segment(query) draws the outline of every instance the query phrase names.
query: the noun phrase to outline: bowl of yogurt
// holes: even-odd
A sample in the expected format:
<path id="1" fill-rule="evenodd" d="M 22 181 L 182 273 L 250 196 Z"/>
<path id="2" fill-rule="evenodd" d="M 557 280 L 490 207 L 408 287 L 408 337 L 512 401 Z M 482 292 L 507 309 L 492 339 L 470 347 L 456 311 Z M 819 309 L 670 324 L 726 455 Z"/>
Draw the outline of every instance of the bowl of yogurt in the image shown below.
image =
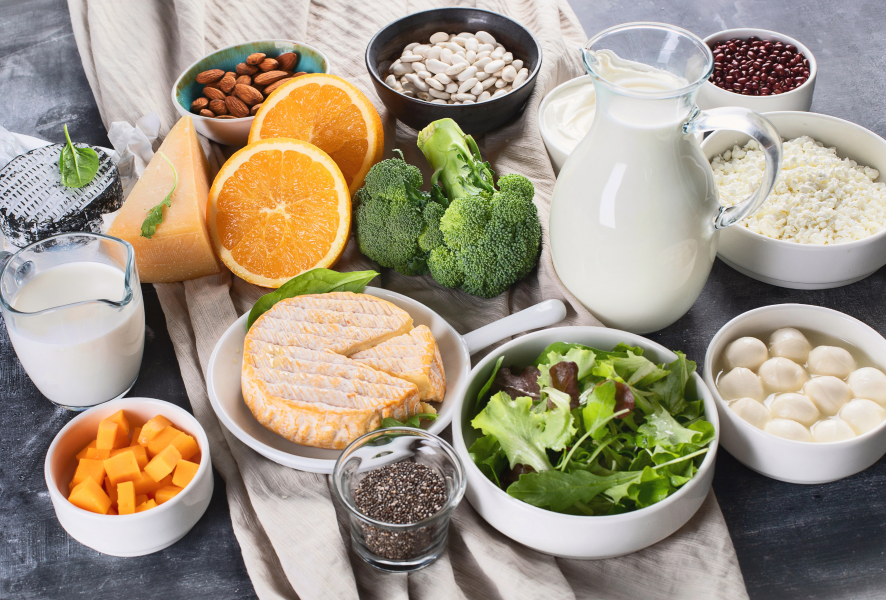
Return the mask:
<path id="1" fill-rule="evenodd" d="M 783 304 L 759 308 L 740 315 L 722 327 L 709 344 L 704 363 L 704 379 L 715 398 L 721 418 L 721 442 L 724 448 L 749 468 L 771 478 L 792 483 L 815 484 L 838 480 L 866 469 L 886 454 L 886 362 L 886 339 L 864 323 L 835 310 L 803 304 Z"/>
<path id="2" fill-rule="evenodd" d="M 556 172 L 559 172 L 571 152 L 590 129 L 595 113 L 596 96 L 591 75 L 584 75 L 568 81 L 558 86 L 546 95 L 539 107 L 538 120 L 541 135 Z"/>

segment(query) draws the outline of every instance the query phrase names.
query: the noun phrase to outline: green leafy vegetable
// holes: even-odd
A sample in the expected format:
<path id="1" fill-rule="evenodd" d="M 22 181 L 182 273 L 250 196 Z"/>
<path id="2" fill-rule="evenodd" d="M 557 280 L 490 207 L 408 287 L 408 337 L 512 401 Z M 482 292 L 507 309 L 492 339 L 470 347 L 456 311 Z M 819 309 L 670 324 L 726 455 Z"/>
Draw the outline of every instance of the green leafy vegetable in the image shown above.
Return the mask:
<path id="1" fill-rule="evenodd" d="M 469 450 L 469 454 L 474 462 L 487 477 L 501 487 L 501 476 L 505 470 L 509 468 L 509 462 L 505 453 L 495 436 L 489 435 L 478 438 L 472 445 Z"/>
<path id="2" fill-rule="evenodd" d="M 599 494 L 615 486 L 636 479 L 638 474 L 634 472 L 624 472 L 601 476 L 581 469 L 572 472 L 548 471 L 521 475 L 520 479 L 507 488 L 507 493 L 511 496 L 533 505 L 562 513 L 568 508 L 578 502 L 588 503 Z"/>
<path id="3" fill-rule="evenodd" d="M 95 177 L 100 165 L 98 154 L 91 147 L 75 147 L 70 138 L 66 124 L 64 129 L 66 144 L 61 151 L 59 161 L 59 166 L 62 183 L 67 187 L 74 188 L 82 187 L 89 183 Z"/>
<path id="4" fill-rule="evenodd" d="M 420 428 L 420 419 L 432 420 L 436 419 L 438 415 L 435 413 L 419 413 L 410 417 L 404 422 L 388 417 L 382 419 L 381 428 L 400 427 L 405 427 Z"/>
<path id="5" fill-rule="evenodd" d="M 149 210 L 147 216 L 143 222 L 140 235 L 149 239 L 155 234 L 156 228 L 163 220 L 163 206 L 171 207 L 171 197 L 177 186 L 178 179 L 176 169 L 169 159 L 163 153 L 158 151 L 158 154 L 164 158 L 172 170 L 174 177 L 174 182 L 172 188 L 164 199 L 158 204 Z"/>
<path id="6" fill-rule="evenodd" d="M 261 297 L 251 309 L 247 322 L 247 329 L 251 327 L 258 318 L 281 300 L 307 294 L 319 294 L 333 292 L 347 292 L 362 293 L 369 282 L 380 274 L 374 271 L 359 271 L 342 273 L 322 268 L 317 268 L 301 274 L 289 280 L 275 291 Z"/>
<path id="7" fill-rule="evenodd" d="M 478 394 L 476 407 L 476 411 L 479 412 L 485 405 L 484 401 L 486 396 L 489 392 L 494 383 L 496 376 L 500 369 L 505 356 L 501 356 L 496 363 L 492 372 L 489 378 Z"/>

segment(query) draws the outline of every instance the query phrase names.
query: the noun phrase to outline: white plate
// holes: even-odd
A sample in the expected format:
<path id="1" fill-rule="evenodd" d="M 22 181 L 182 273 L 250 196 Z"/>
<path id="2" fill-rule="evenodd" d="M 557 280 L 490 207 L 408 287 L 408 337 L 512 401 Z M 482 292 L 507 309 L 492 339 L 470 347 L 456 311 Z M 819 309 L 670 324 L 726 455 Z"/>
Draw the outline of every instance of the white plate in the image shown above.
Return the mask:
<path id="1" fill-rule="evenodd" d="M 257 421 L 243 399 L 241 389 L 242 350 L 246 333 L 247 312 L 230 326 L 217 343 L 210 358 L 207 373 L 207 390 L 213 409 L 225 427 L 244 443 L 262 455 L 284 466 L 310 472 L 330 474 L 341 451 L 304 446 L 292 442 L 266 428 Z M 439 416 L 425 428 L 432 433 L 438 434 L 451 422 L 457 394 L 471 369 L 470 354 L 497 341 L 527 330 L 553 325 L 565 317 L 566 307 L 558 300 L 549 300 L 484 327 L 463 337 L 437 313 L 418 302 L 405 296 L 380 288 L 367 287 L 364 293 L 384 299 L 407 311 L 412 316 L 415 325 L 426 325 L 432 331 L 441 352 L 446 379 L 446 394 L 438 409 Z"/>

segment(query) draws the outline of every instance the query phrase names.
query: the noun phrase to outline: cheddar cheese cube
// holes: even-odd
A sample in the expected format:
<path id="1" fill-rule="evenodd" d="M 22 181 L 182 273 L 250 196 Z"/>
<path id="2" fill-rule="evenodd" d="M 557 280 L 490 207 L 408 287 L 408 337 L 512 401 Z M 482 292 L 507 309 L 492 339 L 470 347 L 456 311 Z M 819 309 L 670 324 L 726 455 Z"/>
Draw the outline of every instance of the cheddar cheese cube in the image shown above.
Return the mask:
<path id="1" fill-rule="evenodd" d="M 150 475 L 143 471 L 140 475 L 140 478 L 134 481 L 135 487 L 135 493 L 138 495 L 152 493 L 161 488 L 172 484 L 172 476 L 168 475 L 159 481 L 154 480 Z"/>
<path id="2" fill-rule="evenodd" d="M 96 440 L 93 440 L 74 457 L 78 460 L 84 458 L 95 458 Z M 93 450 L 93 456 L 87 456 L 89 450 Z"/>
<path id="3" fill-rule="evenodd" d="M 108 515 L 117 515 L 119 514 L 117 510 L 116 511 L 113 505 L 107 510 L 109 511 L 105 514 Z"/>
<path id="4" fill-rule="evenodd" d="M 144 470 L 154 481 L 159 481 L 171 473 L 181 459 L 182 455 L 175 446 L 169 445 L 157 454 L 147 465 Z"/>
<path id="5" fill-rule="evenodd" d="M 118 426 L 117 436 L 114 448 L 121 448 L 129 445 L 130 424 L 128 420 L 125 416 L 122 410 L 120 410 L 104 420 L 116 423 Z"/>
<path id="6" fill-rule="evenodd" d="M 102 420 L 99 424 L 96 445 L 97 450 L 110 450 L 116 448 L 117 437 L 120 426 L 115 422 L 107 420 Z"/>
<path id="7" fill-rule="evenodd" d="M 155 499 L 150 499 L 145 502 L 139 505 L 135 508 L 135 512 L 138 513 L 148 510 L 157 506 Z"/>
<path id="8" fill-rule="evenodd" d="M 116 486 L 117 499 L 117 503 L 119 514 L 133 514 L 135 510 L 136 502 L 135 488 L 134 483 L 130 481 L 121 483 Z"/>
<path id="9" fill-rule="evenodd" d="M 182 432 L 174 427 L 172 426 L 168 426 L 155 435 L 149 442 L 147 447 L 149 456 L 154 457 L 167 447 L 172 444 L 173 440 Z"/>
<path id="10" fill-rule="evenodd" d="M 136 446 L 140 445 L 138 439 L 140 435 L 142 428 L 140 427 L 134 427 L 132 431 L 131 446 Z"/>
<path id="11" fill-rule="evenodd" d="M 111 481 L 115 485 L 127 481 L 134 481 L 139 478 L 141 472 L 133 451 L 126 451 L 103 461 L 106 472 Z"/>
<path id="12" fill-rule="evenodd" d="M 140 469 L 143 469 L 147 465 L 149 461 L 145 447 L 135 444 L 137 445 L 116 449 L 111 451 L 109 456 L 113 457 L 125 452 L 132 452 L 134 455 Z"/>
<path id="13" fill-rule="evenodd" d="M 199 447 L 193 437 L 181 431 L 172 441 L 170 444 L 178 449 L 183 460 L 188 460 L 199 452 Z"/>
<path id="14" fill-rule="evenodd" d="M 84 458 L 79 460 L 78 466 L 71 482 L 70 488 L 72 489 L 88 478 L 93 479 L 100 487 L 103 482 L 105 475 L 105 468 L 102 460 L 88 459 Z"/>
<path id="15" fill-rule="evenodd" d="M 111 506 L 111 500 L 98 483 L 90 477 L 89 477 L 74 487 L 69 496 L 68 500 L 73 504 L 84 510 L 100 514 L 106 514 Z"/>
<path id="16" fill-rule="evenodd" d="M 118 496 L 117 485 L 111 483 L 110 478 L 106 476 L 104 482 L 104 488 L 110 499 L 111 499 L 112 505 L 116 505 L 118 502 Z"/>
<path id="17" fill-rule="evenodd" d="M 174 497 L 182 491 L 182 488 L 172 485 L 174 486 L 168 486 L 161 488 L 155 492 L 155 496 L 154 498 L 157 504 L 160 505 L 168 501 Z"/>
<path id="18" fill-rule="evenodd" d="M 157 415 L 142 426 L 142 428 L 138 437 L 138 442 L 143 446 L 147 446 L 150 441 L 154 436 L 165 428 L 172 425 L 171 421 L 161 415 Z"/>
<path id="19" fill-rule="evenodd" d="M 180 488 L 184 488 L 189 484 L 196 474 L 199 468 L 198 464 L 185 460 L 181 460 L 177 465 L 172 479 L 172 483 Z"/>

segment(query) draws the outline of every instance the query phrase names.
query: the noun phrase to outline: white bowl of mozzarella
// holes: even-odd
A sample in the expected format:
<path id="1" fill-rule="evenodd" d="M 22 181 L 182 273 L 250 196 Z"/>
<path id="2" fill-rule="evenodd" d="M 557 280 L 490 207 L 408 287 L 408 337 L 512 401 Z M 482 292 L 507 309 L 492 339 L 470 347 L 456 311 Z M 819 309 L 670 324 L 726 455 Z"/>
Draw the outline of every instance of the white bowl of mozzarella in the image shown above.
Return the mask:
<path id="1" fill-rule="evenodd" d="M 803 304 L 782 304 L 759 308 L 742 314 L 724 325 L 711 341 L 705 356 L 704 379 L 715 398 L 721 418 L 721 445 L 745 466 L 766 476 L 791 483 L 816 484 L 839 480 L 868 468 L 886 453 L 886 340 L 872 328 L 857 319 L 831 309 Z"/>

